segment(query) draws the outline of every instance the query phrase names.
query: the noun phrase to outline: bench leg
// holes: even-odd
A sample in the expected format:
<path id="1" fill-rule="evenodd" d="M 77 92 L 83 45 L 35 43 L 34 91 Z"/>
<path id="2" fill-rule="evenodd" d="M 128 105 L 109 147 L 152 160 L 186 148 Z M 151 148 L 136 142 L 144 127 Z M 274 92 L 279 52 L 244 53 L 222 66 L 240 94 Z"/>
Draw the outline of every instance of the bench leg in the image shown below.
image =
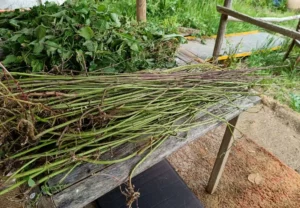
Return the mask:
<path id="1" fill-rule="evenodd" d="M 238 116 L 229 121 L 229 125 L 227 126 L 221 145 L 212 171 L 210 177 L 206 190 L 208 193 L 213 194 L 215 191 L 218 185 L 220 179 L 224 170 L 230 151 L 234 139 L 232 133 L 233 132 L 235 127 L 238 120 Z"/>
<path id="2" fill-rule="evenodd" d="M 296 41 L 294 38 L 288 49 L 283 59 L 284 62 L 288 57 L 289 55 L 296 43 Z M 297 32 L 299 32 L 300 28 L 300 19 L 299 19 L 296 29 Z"/>
<path id="3" fill-rule="evenodd" d="M 297 41 L 293 40 L 288 49 L 284 56 L 283 61 L 284 61 L 288 58 L 290 53 L 294 47 L 296 42 Z"/>

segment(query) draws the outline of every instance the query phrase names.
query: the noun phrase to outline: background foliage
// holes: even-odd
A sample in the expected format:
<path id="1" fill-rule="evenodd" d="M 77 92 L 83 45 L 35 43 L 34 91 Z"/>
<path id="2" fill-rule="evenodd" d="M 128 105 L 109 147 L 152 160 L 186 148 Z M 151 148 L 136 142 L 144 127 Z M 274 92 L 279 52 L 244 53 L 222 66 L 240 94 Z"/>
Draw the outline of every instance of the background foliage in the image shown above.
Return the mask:
<path id="1" fill-rule="evenodd" d="M 138 24 L 128 17 L 112 12 L 110 8 L 104 4 L 95 2 L 91 0 L 87 1 L 80 0 L 75 2 L 68 1 L 62 6 L 46 2 L 45 6 L 38 6 L 33 8 L 29 11 L 18 11 L 0 14 L 0 35 L 3 41 L 0 46 L 4 51 L 6 57 L 3 63 L 11 69 L 21 71 L 32 70 L 33 72 L 70 69 L 90 71 L 101 69 L 106 72 L 115 72 L 134 71 L 146 68 L 169 67 L 174 66 L 174 53 L 179 43 L 183 41 L 181 36 L 173 34 L 174 30 L 162 27 L 157 24 L 153 23 Z"/>

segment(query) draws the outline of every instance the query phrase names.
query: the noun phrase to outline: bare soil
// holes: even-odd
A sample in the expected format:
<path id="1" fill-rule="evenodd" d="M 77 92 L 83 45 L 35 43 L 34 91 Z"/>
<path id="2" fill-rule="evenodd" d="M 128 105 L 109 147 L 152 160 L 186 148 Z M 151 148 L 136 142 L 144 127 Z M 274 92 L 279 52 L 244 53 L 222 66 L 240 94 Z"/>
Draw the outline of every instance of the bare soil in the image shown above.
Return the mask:
<path id="1" fill-rule="evenodd" d="M 238 131 L 236 131 L 236 138 L 241 138 L 241 133 L 252 139 L 254 141 L 259 145 L 263 147 L 269 151 L 277 157 L 283 162 L 292 168 L 296 170 L 300 171 L 300 114 L 292 110 L 286 106 L 281 104 L 274 100 L 268 97 L 263 97 L 262 104 L 256 106 L 241 114 L 237 127 Z"/>
<path id="2" fill-rule="evenodd" d="M 189 187 L 207 208 L 253 208 L 260 207 L 264 208 L 285 207 L 292 207 L 290 208 L 300 207 L 300 175 L 292 169 L 285 165 L 274 156 L 251 140 L 245 137 L 237 141 L 232 148 L 232 151 L 217 191 L 212 195 L 206 193 L 205 189 L 215 158 L 220 141 L 214 138 L 220 137 L 224 130 L 224 126 L 205 136 L 189 145 L 184 147 L 179 151 L 174 154 L 168 159 Z M 249 174 L 258 174 L 262 177 L 262 181 L 258 184 L 253 183 L 248 180 Z"/>
<path id="3" fill-rule="evenodd" d="M 20 194 L 18 190 L 15 190 L 7 194 L 0 196 L 0 208 L 22 208 L 22 200 L 19 198 Z"/>

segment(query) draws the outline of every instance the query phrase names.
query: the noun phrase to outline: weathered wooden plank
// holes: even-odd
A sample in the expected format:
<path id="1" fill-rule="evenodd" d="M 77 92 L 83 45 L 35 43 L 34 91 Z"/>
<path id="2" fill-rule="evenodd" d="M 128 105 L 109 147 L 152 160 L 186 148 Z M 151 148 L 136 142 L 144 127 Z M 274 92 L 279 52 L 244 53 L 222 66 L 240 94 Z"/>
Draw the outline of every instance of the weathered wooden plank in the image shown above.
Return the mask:
<path id="1" fill-rule="evenodd" d="M 180 66 L 186 65 L 186 62 L 177 57 L 175 59 L 177 65 Z"/>
<path id="2" fill-rule="evenodd" d="M 254 18 L 261 21 L 272 22 L 281 22 L 294 20 L 298 20 L 300 19 L 300 15 L 293 15 L 295 16 L 281 17 L 256 17 Z M 232 17 L 229 17 L 228 20 L 229 21 L 241 22 L 242 20 Z"/>
<path id="3" fill-rule="evenodd" d="M 276 32 L 291 38 L 300 40 L 300 33 L 294 30 L 289 29 L 281 26 L 275 25 L 274 24 L 259 20 L 256 19 L 247 15 L 243 14 L 228 8 L 220 6 L 217 6 L 217 11 L 223 14 L 232 16 L 233 17 L 243 20 L 245 22 L 247 22 L 271 31 Z"/>
<path id="4" fill-rule="evenodd" d="M 124 162 L 112 165 L 93 175 L 88 177 L 83 180 L 56 194 L 52 197 L 54 204 L 57 208 L 80 208 L 98 198 L 121 184 L 126 180 L 130 172 L 134 166 L 143 156 L 139 156 Z M 221 124 L 221 122 L 218 121 L 206 124 L 195 128 L 187 132 L 185 140 L 173 137 L 167 140 L 157 150 L 153 152 L 145 162 L 140 165 L 135 174 L 138 174 L 157 163 L 181 147 L 190 142 L 193 141 Z M 230 104 L 210 110 L 210 112 L 216 115 L 227 113 L 224 119 L 229 120 L 239 115 L 243 111 L 254 105 L 260 101 L 260 97 L 243 97 Z M 198 116 L 198 120 L 208 119 L 210 115 Z"/>
<path id="5" fill-rule="evenodd" d="M 189 51 L 186 49 L 182 48 L 178 48 L 177 52 L 176 53 L 176 57 L 182 60 L 187 64 L 191 64 L 204 63 L 205 61 L 200 58 L 193 53 Z"/>
<path id="6" fill-rule="evenodd" d="M 228 15 L 226 14 L 222 14 L 220 18 L 219 29 L 218 27 L 218 32 L 214 48 L 213 55 L 214 60 L 218 61 L 218 57 L 220 53 L 223 41 L 225 36 L 227 24 Z M 232 0 L 225 0 L 224 5 L 224 7 L 230 8 L 232 4 Z"/>
<path id="7" fill-rule="evenodd" d="M 36 207 L 39 208 L 55 208 L 55 206 L 53 202 L 51 197 L 41 196 L 39 199 L 39 200 Z"/>
<path id="8" fill-rule="evenodd" d="M 194 58 L 192 57 L 191 56 L 187 54 L 186 50 L 182 48 L 178 48 L 177 52 L 176 53 L 176 57 L 180 59 L 186 63 L 187 64 L 193 64 L 198 63 L 192 59 Z"/>

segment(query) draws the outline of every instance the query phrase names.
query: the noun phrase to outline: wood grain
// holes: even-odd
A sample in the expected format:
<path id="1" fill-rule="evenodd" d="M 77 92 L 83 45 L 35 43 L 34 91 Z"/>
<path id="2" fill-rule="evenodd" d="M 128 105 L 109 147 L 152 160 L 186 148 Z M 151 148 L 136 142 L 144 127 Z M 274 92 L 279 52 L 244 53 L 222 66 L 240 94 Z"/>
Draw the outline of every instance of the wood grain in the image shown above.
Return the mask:
<path id="1" fill-rule="evenodd" d="M 300 19 L 300 15 L 293 15 L 295 16 L 283 17 L 256 17 L 254 18 L 261 21 L 272 22 L 281 22 L 294 20 L 298 20 Z M 228 20 L 229 21 L 242 22 L 242 20 L 232 17 L 229 17 Z"/>
<path id="2" fill-rule="evenodd" d="M 183 61 L 184 62 L 186 63 L 184 64 L 193 64 L 204 63 L 205 61 L 201 59 L 199 57 L 185 49 L 181 48 L 178 48 L 177 52 L 176 53 L 176 57 Z M 200 63 L 199 59 L 202 61 Z"/>

